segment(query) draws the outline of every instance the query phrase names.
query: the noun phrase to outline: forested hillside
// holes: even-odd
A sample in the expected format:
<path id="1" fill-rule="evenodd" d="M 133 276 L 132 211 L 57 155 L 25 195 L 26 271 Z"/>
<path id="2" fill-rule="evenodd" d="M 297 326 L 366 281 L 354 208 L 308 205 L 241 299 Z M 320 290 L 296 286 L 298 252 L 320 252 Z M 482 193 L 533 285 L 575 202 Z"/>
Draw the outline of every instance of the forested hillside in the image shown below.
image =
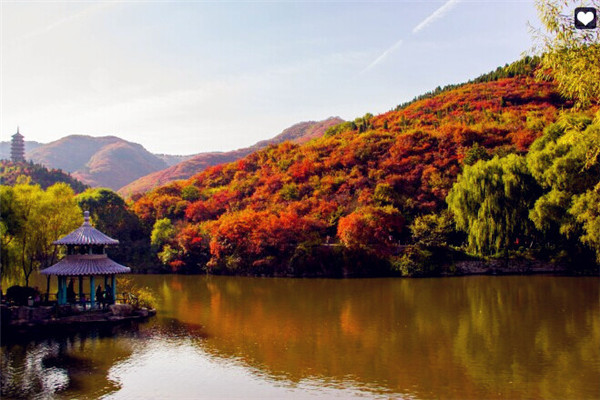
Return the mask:
<path id="1" fill-rule="evenodd" d="M 83 192 L 88 186 L 59 169 L 49 169 L 42 165 L 32 163 L 34 162 L 18 163 L 1 160 L 0 163 L 0 184 L 5 185 L 12 186 L 17 183 L 18 178 L 21 176 L 29 177 L 32 184 L 39 184 L 44 190 L 56 183 L 62 182 L 67 184 L 77 193 Z"/>
<path id="2" fill-rule="evenodd" d="M 298 123 L 282 131 L 281 133 L 270 139 L 261 141 L 249 147 L 226 152 L 210 152 L 200 153 L 170 167 L 150 174 L 142 177 L 119 189 L 119 193 L 125 196 L 146 192 L 154 188 L 179 179 L 187 179 L 211 166 L 231 162 L 242 158 L 249 154 L 264 148 L 272 144 L 278 144 L 286 141 L 290 141 L 294 143 L 302 143 L 323 135 L 328 128 L 344 121 L 338 117 L 331 117 L 322 121 L 307 121 Z"/>
<path id="3" fill-rule="evenodd" d="M 205 268 L 214 273 L 312 276 L 317 275 L 341 276 L 398 273 L 413 275 L 452 272 L 452 262 L 468 256 L 458 251 L 467 233 L 470 254 L 476 255 L 518 254 L 523 257 L 546 257 L 552 244 L 547 235 L 559 234 L 554 227 L 544 230 L 544 221 L 511 228 L 496 244 L 492 236 L 500 230 L 480 234 L 489 240 L 480 246 L 472 242 L 470 232 L 479 210 L 465 194 L 466 211 L 456 205 L 459 189 L 452 189 L 460 173 L 483 169 L 490 172 L 478 184 L 499 180 L 490 190 L 502 190 L 502 179 L 512 177 L 524 185 L 519 189 L 531 195 L 526 199 L 517 197 L 519 191 L 507 184 L 505 197 L 485 190 L 477 204 L 489 204 L 487 223 L 505 226 L 502 204 L 518 203 L 524 206 L 511 215 L 512 221 L 528 220 L 528 211 L 549 186 L 537 181 L 540 177 L 523 167 L 532 156 L 524 157 L 533 142 L 549 130 L 542 142 L 558 139 L 554 123 L 573 104 L 560 98 L 552 82 L 536 81 L 530 59 L 517 65 L 503 69 L 483 81 L 450 88 L 377 116 L 369 115 L 330 128 L 324 137 L 302 145 L 286 142 L 254 153 L 236 162 L 212 167 L 190 179 L 162 186 L 136 199 L 132 207 L 148 228 L 153 227 L 152 243 L 162 263 L 173 270 L 199 271 Z M 574 253 L 586 260 L 593 260 L 594 238 L 582 239 L 580 234 L 571 236 Z M 581 216 L 591 210 L 581 202 L 583 210 L 569 220 L 572 228 L 580 231 L 594 219 Z M 579 132 L 598 126 L 591 123 L 594 110 L 584 110 L 576 126 Z M 571 197 L 587 193 L 597 167 L 597 159 L 591 168 L 592 179 L 571 193 Z M 540 252 L 525 254 L 524 243 Z M 498 172 L 486 163 L 505 164 Z M 568 214 L 570 204 L 562 203 L 562 212 Z M 501 175 L 502 168 L 515 173 Z M 522 177 L 512 170 L 521 167 Z M 496 201 L 484 198 L 493 193 Z M 563 124 L 563 133 L 571 129 Z"/>

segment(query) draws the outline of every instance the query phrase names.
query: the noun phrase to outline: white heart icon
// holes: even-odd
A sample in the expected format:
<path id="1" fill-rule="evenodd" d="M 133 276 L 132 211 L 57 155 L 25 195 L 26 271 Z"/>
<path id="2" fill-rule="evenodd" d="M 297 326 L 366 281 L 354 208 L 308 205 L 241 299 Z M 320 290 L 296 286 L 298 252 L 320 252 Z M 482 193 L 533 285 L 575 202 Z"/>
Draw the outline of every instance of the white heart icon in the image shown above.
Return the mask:
<path id="1" fill-rule="evenodd" d="M 577 15 L 577 17 L 578 21 L 582 23 L 583 25 L 587 25 L 592 21 L 594 17 L 592 12 L 590 11 L 586 12 L 580 11 Z"/>

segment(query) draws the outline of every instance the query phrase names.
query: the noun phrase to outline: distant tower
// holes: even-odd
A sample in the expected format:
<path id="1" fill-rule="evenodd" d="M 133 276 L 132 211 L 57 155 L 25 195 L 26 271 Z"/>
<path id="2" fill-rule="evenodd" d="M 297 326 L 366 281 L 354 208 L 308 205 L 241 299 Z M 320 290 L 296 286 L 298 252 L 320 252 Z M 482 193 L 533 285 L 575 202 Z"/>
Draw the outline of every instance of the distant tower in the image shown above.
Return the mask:
<path id="1" fill-rule="evenodd" d="M 14 162 L 25 162 L 25 153 L 24 138 L 19 132 L 19 128 L 17 128 L 17 133 L 12 136 L 11 151 L 11 160 Z"/>

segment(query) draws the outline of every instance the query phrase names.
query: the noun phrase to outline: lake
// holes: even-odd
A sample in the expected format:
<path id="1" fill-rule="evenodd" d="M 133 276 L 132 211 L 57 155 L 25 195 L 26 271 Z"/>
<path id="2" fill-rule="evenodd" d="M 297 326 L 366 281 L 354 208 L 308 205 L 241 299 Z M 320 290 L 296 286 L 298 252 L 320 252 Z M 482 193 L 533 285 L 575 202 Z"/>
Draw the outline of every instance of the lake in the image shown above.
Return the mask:
<path id="1" fill-rule="evenodd" d="M 2 399 L 19 396 L 32 398 L 181 399 L 313 398 L 393 398 L 414 399 L 432 398 L 491 399 L 522 398 L 575 399 L 600 399 L 600 279 L 592 278 L 545 276 L 476 276 L 453 278 L 409 279 L 305 279 L 159 275 L 134 275 L 135 281 L 156 291 L 158 316 L 147 321 L 53 337 L 23 338 L 2 342 Z"/>

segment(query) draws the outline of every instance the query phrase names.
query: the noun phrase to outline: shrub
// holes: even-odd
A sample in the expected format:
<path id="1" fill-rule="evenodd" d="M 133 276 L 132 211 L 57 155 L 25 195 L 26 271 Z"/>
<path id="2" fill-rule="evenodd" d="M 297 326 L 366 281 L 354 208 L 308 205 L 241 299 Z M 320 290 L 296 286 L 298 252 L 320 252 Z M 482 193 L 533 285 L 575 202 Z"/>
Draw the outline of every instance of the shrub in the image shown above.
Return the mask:
<path id="1" fill-rule="evenodd" d="M 157 301 L 154 291 L 147 287 L 141 288 L 135 285 L 133 279 L 129 278 L 119 277 L 118 284 L 119 291 L 125 294 L 125 302 L 132 305 L 135 308 L 144 308 L 152 309 L 156 307 Z"/>

